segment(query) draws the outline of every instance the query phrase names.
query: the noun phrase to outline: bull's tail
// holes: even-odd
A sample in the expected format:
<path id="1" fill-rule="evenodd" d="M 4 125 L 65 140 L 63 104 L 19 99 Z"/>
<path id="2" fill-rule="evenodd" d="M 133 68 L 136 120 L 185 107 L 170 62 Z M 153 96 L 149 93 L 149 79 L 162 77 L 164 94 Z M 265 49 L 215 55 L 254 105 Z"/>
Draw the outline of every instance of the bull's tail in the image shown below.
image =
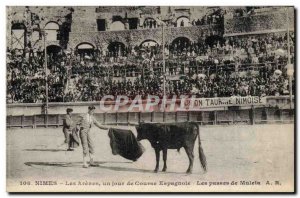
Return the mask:
<path id="1" fill-rule="evenodd" d="M 206 157 L 203 150 L 201 143 L 200 135 L 200 131 L 198 123 L 195 123 L 196 127 L 197 127 L 198 135 L 197 134 L 198 138 L 198 142 L 199 156 L 201 165 L 205 172 L 207 171 L 207 164 Z"/>

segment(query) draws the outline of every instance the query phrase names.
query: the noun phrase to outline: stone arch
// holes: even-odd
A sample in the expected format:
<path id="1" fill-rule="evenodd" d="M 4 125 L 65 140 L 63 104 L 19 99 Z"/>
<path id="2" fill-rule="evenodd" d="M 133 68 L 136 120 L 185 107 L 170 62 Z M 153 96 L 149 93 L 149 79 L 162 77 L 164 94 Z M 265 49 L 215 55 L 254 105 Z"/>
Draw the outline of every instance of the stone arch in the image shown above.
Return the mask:
<path id="1" fill-rule="evenodd" d="M 147 19 L 146 17 L 143 23 L 143 27 L 146 28 L 156 28 L 158 24 L 157 25 L 157 21 L 153 18 L 151 17 L 147 17 Z"/>
<path id="2" fill-rule="evenodd" d="M 62 51 L 62 50 L 61 46 L 55 45 L 51 45 L 47 46 L 47 54 L 57 54 Z"/>
<path id="3" fill-rule="evenodd" d="M 25 25 L 23 24 L 25 23 L 13 23 L 11 27 L 11 48 L 14 49 L 24 49 L 26 45 L 26 34 L 27 30 Z"/>
<path id="4" fill-rule="evenodd" d="M 59 29 L 59 24 L 55 21 L 48 21 L 45 25 L 44 29 L 57 29 L 55 30 Z"/>
<path id="5" fill-rule="evenodd" d="M 176 43 L 184 41 L 189 42 L 191 42 L 191 39 L 187 37 L 184 36 L 180 36 L 174 39 L 173 40 L 171 43 L 172 45 Z"/>
<path id="6" fill-rule="evenodd" d="M 110 55 L 111 56 L 117 57 L 118 56 L 123 56 L 125 52 L 126 48 L 126 45 L 122 42 L 118 41 L 114 41 L 109 43 L 107 48 L 108 52 Z"/>
<path id="7" fill-rule="evenodd" d="M 170 48 L 171 46 L 171 49 L 179 51 L 181 51 L 190 46 L 191 40 L 189 38 L 182 36 L 180 37 L 178 37 L 174 39 L 171 43 Z"/>
<path id="8" fill-rule="evenodd" d="M 59 40 L 59 30 L 60 28 L 58 23 L 53 21 L 48 21 L 50 22 L 46 23 L 44 28 L 45 30 L 46 35 L 47 33 L 46 38 L 46 40 L 49 41 L 54 41 Z"/>
<path id="9" fill-rule="evenodd" d="M 12 23 L 11 29 L 26 29 L 26 25 L 25 27 L 24 23 L 19 22 L 16 22 Z"/>
<path id="10" fill-rule="evenodd" d="M 88 56 L 93 55 L 95 48 L 95 46 L 90 43 L 86 42 L 81 42 L 83 43 L 79 43 L 76 47 L 76 52 L 79 54 L 81 55 L 79 56 L 90 55 Z"/>
<path id="11" fill-rule="evenodd" d="M 114 31 L 125 30 L 125 24 L 120 21 L 115 21 L 111 23 L 110 27 L 110 31 Z"/>
<path id="12" fill-rule="evenodd" d="M 176 23 L 178 28 L 179 27 L 185 27 L 190 26 L 190 22 L 189 24 L 190 21 L 188 17 L 184 16 L 180 16 L 179 18 L 178 16 Z"/>
<path id="13" fill-rule="evenodd" d="M 180 37 L 185 37 L 189 39 L 190 41 L 194 41 L 193 42 L 197 40 L 193 35 L 192 36 L 190 32 L 181 33 L 183 32 L 177 32 L 174 34 L 166 34 L 165 39 L 165 41 L 169 43 L 170 44 L 176 39 Z"/>
<path id="14" fill-rule="evenodd" d="M 140 46 L 153 46 L 158 44 L 158 42 L 152 39 L 147 39 L 143 41 L 140 43 Z M 149 44 L 149 45 L 146 44 L 150 43 Z"/>

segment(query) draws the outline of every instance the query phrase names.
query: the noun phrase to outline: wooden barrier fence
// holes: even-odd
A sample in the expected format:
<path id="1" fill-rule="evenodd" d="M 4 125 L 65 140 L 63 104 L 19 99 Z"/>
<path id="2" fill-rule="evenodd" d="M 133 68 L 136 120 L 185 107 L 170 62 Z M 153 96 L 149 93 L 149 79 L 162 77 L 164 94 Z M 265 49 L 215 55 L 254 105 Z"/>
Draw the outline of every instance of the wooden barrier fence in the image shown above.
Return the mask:
<path id="1" fill-rule="evenodd" d="M 98 121 L 104 124 L 109 124 L 126 125 L 131 122 L 181 122 L 192 121 L 197 122 L 201 125 L 210 125 L 233 124 L 249 124 L 280 123 L 294 123 L 294 109 L 284 109 L 265 107 L 261 108 L 239 109 L 219 110 L 209 111 L 169 112 L 139 112 L 105 113 L 96 113 L 95 116 Z M 30 127 L 34 128 L 39 127 L 58 127 L 62 126 L 64 114 L 50 114 L 46 115 L 22 115 L 12 116 L 14 115 L 7 116 L 7 128 L 18 127 Z M 73 114 L 73 119 L 77 122 L 79 114 Z"/>

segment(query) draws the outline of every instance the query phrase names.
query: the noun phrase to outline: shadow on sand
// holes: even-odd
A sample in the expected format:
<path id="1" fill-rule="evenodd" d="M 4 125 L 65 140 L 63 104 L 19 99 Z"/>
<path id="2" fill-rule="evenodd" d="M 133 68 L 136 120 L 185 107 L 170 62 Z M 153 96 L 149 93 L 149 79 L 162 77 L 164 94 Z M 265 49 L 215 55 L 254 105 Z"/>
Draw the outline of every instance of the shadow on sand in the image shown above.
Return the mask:
<path id="1" fill-rule="evenodd" d="M 24 164 L 28 166 L 46 166 L 63 167 L 82 167 L 82 162 L 25 162 Z M 100 167 L 100 164 L 111 163 L 133 163 L 131 162 L 105 162 L 95 161 L 97 162 L 93 162 L 95 163 L 95 167 Z"/>
<path id="2" fill-rule="evenodd" d="M 146 173 L 154 173 L 154 171 L 152 170 L 139 169 L 135 168 L 121 167 L 105 166 L 103 166 L 99 165 L 98 167 L 100 168 L 107 169 L 115 171 L 126 171 L 131 172 Z M 159 173 L 163 173 L 165 174 L 169 173 L 176 174 L 181 174 L 177 172 L 172 172 L 166 171 L 168 172 L 163 172 L 159 171 Z"/>
<path id="3" fill-rule="evenodd" d="M 142 169 L 125 167 L 115 166 L 109 166 L 104 164 L 130 164 L 134 162 L 121 162 L 103 161 L 96 161 L 95 164 L 96 165 L 88 168 L 98 168 L 111 170 L 116 171 L 136 172 L 141 173 L 155 173 L 153 172 L 155 171 L 151 170 Z M 28 166 L 33 166 L 31 167 L 38 166 L 44 166 L 63 167 L 82 167 L 82 162 L 25 162 L 24 164 Z M 182 174 L 184 173 L 172 172 L 167 171 L 162 173 Z"/>
<path id="4" fill-rule="evenodd" d="M 51 152 L 55 152 L 68 151 L 66 149 L 24 149 L 24 151 L 42 151 Z"/>

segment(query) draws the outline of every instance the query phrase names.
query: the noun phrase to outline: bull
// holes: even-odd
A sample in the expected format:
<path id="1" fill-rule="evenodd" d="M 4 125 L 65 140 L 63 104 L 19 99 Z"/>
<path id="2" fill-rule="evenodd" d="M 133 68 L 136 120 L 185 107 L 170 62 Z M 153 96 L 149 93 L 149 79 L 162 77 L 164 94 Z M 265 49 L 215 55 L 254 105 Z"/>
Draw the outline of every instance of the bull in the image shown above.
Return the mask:
<path id="1" fill-rule="evenodd" d="M 202 148 L 201 143 L 199 131 L 199 127 L 197 123 L 189 122 L 185 123 L 160 123 L 162 124 L 154 123 L 141 123 L 136 126 L 137 134 L 137 140 L 140 141 L 144 139 L 148 140 L 155 151 L 156 157 L 156 164 L 154 172 L 158 172 L 159 168 L 160 152 L 161 150 L 163 154 L 163 159 L 164 163 L 162 171 L 165 172 L 167 169 L 167 149 L 177 149 L 178 151 L 183 147 L 187 154 L 189 160 L 189 164 L 188 168 L 186 172 L 191 174 L 193 169 L 194 155 L 194 147 L 197 136 L 199 143 L 198 145 L 199 155 L 201 165 L 205 172 L 207 170 L 206 159 L 205 155 Z"/>

